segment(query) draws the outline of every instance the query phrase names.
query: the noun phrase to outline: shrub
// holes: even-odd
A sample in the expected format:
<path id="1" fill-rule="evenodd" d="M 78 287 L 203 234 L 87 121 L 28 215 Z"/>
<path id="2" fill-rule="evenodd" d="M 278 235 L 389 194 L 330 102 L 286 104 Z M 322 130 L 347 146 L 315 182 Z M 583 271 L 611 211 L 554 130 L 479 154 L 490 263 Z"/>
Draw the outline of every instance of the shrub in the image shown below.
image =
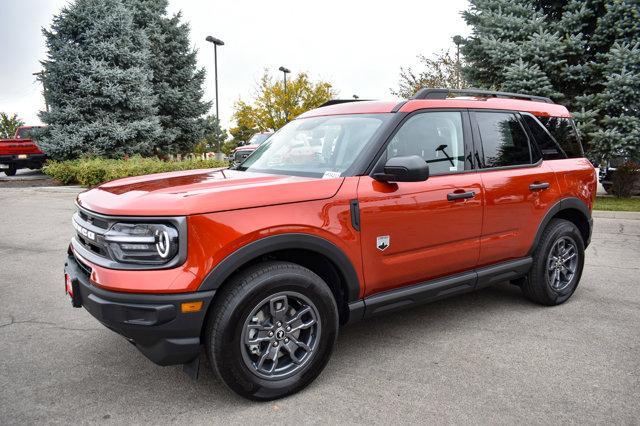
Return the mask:
<path id="1" fill-rule="evenodd" d="M 137 156 L 126 159 L 113 159 L 95 158 L 61 161 L 49 161 L 43 169 L 45 173 L 63 184 L 78 184 L 85 187 L 92 187 L 104 182 L 120 178 L 165 172 L 223 167 L 228 166 L 226 162 L 214 160 L 206 160 L 164 161 L 157 158 L 145 158 Z"/>
<path id="2" fill-rule="evenodd" d="M 624 198 L 630 198 L 640 185 L 640 164 L 630 161 L 628 161 L 617 168 L 613 176 L 612 183 L 612 191 L 617 197 Z"/>

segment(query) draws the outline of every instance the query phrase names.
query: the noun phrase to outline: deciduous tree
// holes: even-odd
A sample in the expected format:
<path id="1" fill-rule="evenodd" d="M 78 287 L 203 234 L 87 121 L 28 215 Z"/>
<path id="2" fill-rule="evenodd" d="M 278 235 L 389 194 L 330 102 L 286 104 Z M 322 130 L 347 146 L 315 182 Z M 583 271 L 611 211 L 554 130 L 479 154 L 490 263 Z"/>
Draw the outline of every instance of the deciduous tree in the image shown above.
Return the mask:
<path id="1" fill-rule="evenodd" d="M 289 120 L 334 98 L 336 94 L 330 83 L 322 81 L 315 82 L 311 81 L 306 73 L 300 73 L 294 78 L 287 82 L 286 92 L 282 81 L 275 81 L 266 70 L 258 86 L 256 94 L 251 103 L 240 100 L 236 102 L 234 116 L 237 124 L 236 128 L 229 130 L 234 136 L 242 134 L 243 139 L 249 128 L 252 133 L 267 131 L 274 131 L 285 125 Z"/>
<path id="2" fill-rule="evenodd" d="M 22 126 L 24 125 L 24 121 L 18 118 L 17 114 L 9 115 L 4 112 L 0 112 L 0 138 L 13 138 L 18 127 Z"/>

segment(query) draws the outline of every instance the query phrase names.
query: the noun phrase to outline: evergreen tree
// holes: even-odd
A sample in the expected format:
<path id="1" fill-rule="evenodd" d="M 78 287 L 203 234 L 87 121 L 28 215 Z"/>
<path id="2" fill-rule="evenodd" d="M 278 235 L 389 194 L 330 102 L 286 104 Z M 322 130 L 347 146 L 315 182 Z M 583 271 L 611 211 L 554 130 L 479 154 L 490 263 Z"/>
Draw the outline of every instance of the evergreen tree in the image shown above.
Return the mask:
<path id="1" fill-rule="evenodd" d="M 214 115 L 208 115 L 204 120 L 204 138 L 207 147 L 208 147 L 215 152 L 221 152 L 221 148 L 227 137 L 227 132 L 221 128 L 218 118 Z"/>
<path id="2" fill-rule="evenodd" d="M 62 9 L 59 15 L 55 16 L 50 30 L 43 30 L 48 48 L 47 60 L 41 61 L 45 72 L 41 75 L 50 112 L 40 112 L 40 118 L 47 126 L 40 137 L 39 143 L 48 155 L 57 159 L 74 158 L 83 155 L 95 155 L 113 157 L 136 154 L 148 155 L 154 151 L 154 144 L 161 132 L 157 110 L 157 98 L 154 94 L 151 81 L 153 73 L 149 67 L 150 56 L 147 36 L 134 24 L 132 14 L 120 0 L 78 0 Z"/>
<path id="3" fill-rule="evenodd" d="M 463 13 L 466 22 L 473 27 L 472 34 L 463 44 L 462 50 L 468 65 L 462 70 L 472 86 L 546 95 L 566 105 L 574 114 L 592 156 L 637 153 L 640 140 L 637 136 L 639 111 L 629 99 L 630 93 L 640 96 L 637 88 L 638 70 L 632 63 L 638 56 L 636 45 L 640 40 L 640 1 L 634 0 L 471 0 L 469 10 Z M 630 108 L 621 109 L 625 102 Z"/>
<path id="4" fill-rule="evenodd" d="M 205 78 L 205 70 L 197 68 L 197 53 L 190 45 L 188 24 L 181 22 L 181 13 L 167 17 L 168 0 L 126 0 L 134 14 L 134 21 L 139 28 L 145 31 L 149 40 L 151 54 L 149 64 L 153 73 L 152 84 L 154 93 L 157 97 L 158 114 L 162 128 L 162 132 L 157 142 L 157 150 L 162 153 L 180 153 L 189 152 L 204 135 L 206 124 L 201 118 L 210 109 L 210 103 L 202 100 L 204 94 L 203 85 Z"/>

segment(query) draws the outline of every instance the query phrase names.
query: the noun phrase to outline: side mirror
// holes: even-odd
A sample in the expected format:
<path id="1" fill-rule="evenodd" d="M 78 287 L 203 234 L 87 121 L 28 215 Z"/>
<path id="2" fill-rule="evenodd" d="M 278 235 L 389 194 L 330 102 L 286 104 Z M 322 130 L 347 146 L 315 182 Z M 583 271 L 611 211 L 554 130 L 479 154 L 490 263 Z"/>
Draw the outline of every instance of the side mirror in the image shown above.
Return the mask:
<path id="1" fill-rule="evenodd" d="M 427 180 L 429 176 L 429 168 L 424 159 L 416 155 L 409 156 L 395 157 L 388 159 L 384 167 L 384 173 L 377 173 L 374 175 L 374 179 L 385 182 L 418 182 Z"/>

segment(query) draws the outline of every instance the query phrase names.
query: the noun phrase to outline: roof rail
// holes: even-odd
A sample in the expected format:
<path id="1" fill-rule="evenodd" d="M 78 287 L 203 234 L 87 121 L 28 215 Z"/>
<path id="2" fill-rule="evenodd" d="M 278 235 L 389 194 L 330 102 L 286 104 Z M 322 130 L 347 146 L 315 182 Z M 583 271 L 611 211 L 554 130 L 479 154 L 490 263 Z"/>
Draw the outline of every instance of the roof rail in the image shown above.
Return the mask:
<path id="1" fill-rule="evenodd" d="M 554 103 L 551 99 L 547 97 L 505 92 L 487 90 L 473 89 L 459 89 L 437 88 L 422 88 L 411 99 L 446 99 L 450 94 L 469 95 L 475 95 L 483 97 L 487 97 L 506 98 L 526 100 L 549 103 Z"/>
<path id="2" fill-rule="evenodd" d="M 367 101 L 367 99 L 333 99 L 324 103 L 317 108 L 333 105 L 354 102 Z"/>

